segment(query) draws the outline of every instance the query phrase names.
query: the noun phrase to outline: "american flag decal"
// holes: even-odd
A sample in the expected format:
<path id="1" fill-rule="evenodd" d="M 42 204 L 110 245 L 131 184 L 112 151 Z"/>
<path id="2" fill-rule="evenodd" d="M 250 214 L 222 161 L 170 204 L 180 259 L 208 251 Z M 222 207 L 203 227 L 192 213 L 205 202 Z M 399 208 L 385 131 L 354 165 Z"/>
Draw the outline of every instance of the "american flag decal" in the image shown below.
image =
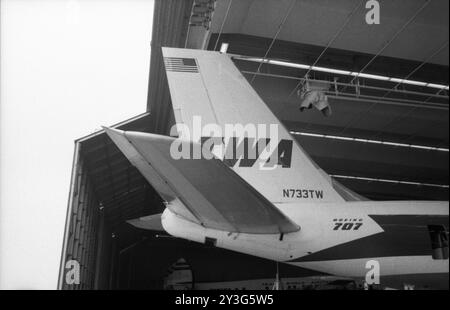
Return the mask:
<path id="1" fill-rule="evenodd" d="M 198 73 L 198 68 L 196 60 L 193 58 L 187 58 L 169 57 L 165 57 L 164 59 L 164 63 L 167 71 L 178 72 L 183 72 Z"/>

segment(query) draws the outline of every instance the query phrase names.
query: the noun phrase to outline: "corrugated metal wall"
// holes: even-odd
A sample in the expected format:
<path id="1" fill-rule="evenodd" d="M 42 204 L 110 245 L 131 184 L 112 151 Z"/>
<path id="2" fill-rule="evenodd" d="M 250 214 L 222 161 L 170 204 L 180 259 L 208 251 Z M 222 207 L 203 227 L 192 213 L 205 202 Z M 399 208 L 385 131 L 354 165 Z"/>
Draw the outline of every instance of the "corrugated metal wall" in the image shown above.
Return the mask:
<path id="1" fill-rule="evenodd" d="M 100 209 L 82 159 L 80 155 L 80 144 L 78 141 L 75 146 L 75 152 L 68 209 L 66 227 L 61 264 L 60 276 L 58 284 L 58 288 L 63 289 L 89 289 L 94 288 L 95 280 L 95 271 L 98 248 L 98 236 L 103 225 L 98 225 L 101 221 L 102 213 Z M 80 270 L 80 283 L 77 285 L 68 284 L 66 280 L 69 271 L 73 269 L 74 265 L 66 265 L 72 260 L 78 262 Z"/>
<path id="2" fill-rule="evenodd" d="M 102 130 L 76 141 L 75 146 L 63 244 L 58 283 L 58 289 L 105 289 L 117 287 L 119 252 L 140 238 L 140 233 L 126 235 L 123 228 L 128 228 L 127 220 L 161 211 L 162 206 L 154 191 L 137 171 L 110 140 Z M 120 129 L 148 132 L 152 120 L 148 112 L 116 125 Z M 73 277 L 77 264 L 79 268 L 79 283 L 73 283 Z"/>

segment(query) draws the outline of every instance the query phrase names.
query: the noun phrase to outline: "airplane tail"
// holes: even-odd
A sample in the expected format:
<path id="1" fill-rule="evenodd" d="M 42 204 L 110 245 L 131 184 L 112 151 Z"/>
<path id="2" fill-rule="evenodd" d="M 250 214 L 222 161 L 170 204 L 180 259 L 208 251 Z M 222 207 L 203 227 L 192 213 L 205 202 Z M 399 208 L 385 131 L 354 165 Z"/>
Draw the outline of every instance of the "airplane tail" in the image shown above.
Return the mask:
<path id="1" fill-rule="evenodd" d="M 228 55 L 217 52 L 198 50 L 170 48 L 163 48 L 164 62 L 176 121 L 179 125 L 177 134 L 194 142 L 203 142 L 203 146 L 210 149 L 240 176 L 273 203 L 288 202 L 337 202 L 344 201 L 343 197 L 336 189 L 330 177 L 316 165 L 266 105 L 236 67 Z M 201 155 L 192 152 L 179 155 Z"/>

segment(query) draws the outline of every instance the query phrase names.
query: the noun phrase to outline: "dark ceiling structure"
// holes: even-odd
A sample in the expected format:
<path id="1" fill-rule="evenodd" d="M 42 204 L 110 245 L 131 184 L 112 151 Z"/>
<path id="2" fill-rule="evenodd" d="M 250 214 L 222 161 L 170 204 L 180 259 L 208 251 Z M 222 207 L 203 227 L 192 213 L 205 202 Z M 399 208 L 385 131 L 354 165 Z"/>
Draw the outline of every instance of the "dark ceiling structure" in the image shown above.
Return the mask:
<path id="1" fill-rule="evenodd" d="M 354 0 L 336 1 L 269 1 L 242 1 L 224 0 L 215 2 L 207 1 L 184 1 L 185 10 L 173 12 L 171 28 L 155 27 L 153 34 L 148 109 L 158 119 L 153 130 L 165 133 L 173 123 L 171 104 L 160 51 L 161 46 L 198 48 L 218 51 L 224 42 L 228 44 L 227 54 L 236 55 L 235 63 L 262 98 L 288 129 L 299 134 L 294 136 L 324 170 L 355 191 L 372 199 L 405 199 L 448 200 L 448 89 L 401 83 L 397 80 L 419 81 L 448 87 L 448 1 L 381 1 L 382 12 L 380 25 L 368 25 L 365 21 L 365 1 Z M 297 91 L 305 82 L 305 75 L 311 80 L 328 81 L 333 87 L 328 95 L 333 112 L 329 118 L 316 111 L 300 112 Z M 312 65 L 319 67 L 394 78 L 394 82 L 298 68 L 297 64 Z M 175 2 L 158 0 L 155 5 L 155 16 L 164 15 Z M 275 65 L 267 60 L 281 61 L 291 65 Z M 173 32 L 172 27 L 185 29 L 181 32 Z M 261 61 L 247 61 L 250 56 Z M 338 137 L 333 139 L 324 135 Z"/>

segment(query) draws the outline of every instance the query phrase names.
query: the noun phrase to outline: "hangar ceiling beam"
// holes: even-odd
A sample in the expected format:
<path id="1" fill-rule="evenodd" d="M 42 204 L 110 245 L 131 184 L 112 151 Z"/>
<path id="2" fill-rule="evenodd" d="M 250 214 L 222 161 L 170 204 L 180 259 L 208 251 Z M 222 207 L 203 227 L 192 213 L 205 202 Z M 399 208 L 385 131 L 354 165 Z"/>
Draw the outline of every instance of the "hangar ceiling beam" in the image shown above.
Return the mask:
<path id="1" fill-rule="evenodd" d="M 429 56 L 421 63 L 406 76 L 403 80 L 408 80 L 420 69 L 425 65 L 431 61 L 436 55 L 440 53 L 443 49 L 447 47 L 449 43 L 449 41 L 447 41 L 442 45 Z M 395 89 L 403 83 L 401 82 L 399 82 L 392 88 Z M 388 92 L 385 96 L 386 96 L 390 93 Z"/>
<path id="2" fill-rule="evenodd" d="M 360 73 L 347 70 L 331 68 L 329 67 L 315 66 L 299 63 L 294 63 L 283 60 L 271 59 L 267 58 L 265 59 L 256 57 L 246 56 L 235 54 L 227 54 L 234 59 L 258 63 L 262 62 L 271 65 L 282 67 L 286 67 L 299 70 L 306 70 L 313 71 L 324 74 L 332 74 L 340 76 L 353 77 L 357 76 L 362 79 L 369 81 L 386 82 L 398 83 L 398 85 L 402 85 L 418 87 L 424 87 L 432 89 L 447 90 L 449 89 L 448 83 L 444 84 L 439 84 L 431 82 L 427 82 L 403 78 L 403 79 L 393 76 L 389 76 L 377 74 Z M 361 85 L 348 82 L 346 85 L 353 87 L 359 86 Z M 407 76 L 411 75 L 409 71 L 406 75 Z"/>
<path id="3" fill-rule="evenodd" d="M 296 0 L 292 0 L 292 1 L 286 12 L 286 13 L 282 21 L 279 25 L 277 30 L 269 46 L 264 55 L 264 56 L 257 69 L 258 74 L 259 73 L 262 65 L 267 57 L 280 32 L 293 8 L 296 2 Z M 256 74 L 252 76 L 251 82 L 253 82 L 256 76 Z"/>
<path id="4" fill-rule="evenodd" d="M 380 100 L 376 97 L 370 98 L 366 98 L 354 96 L 340 96 L 330 95 L 327 97 L 334 99 L 342 99 L 351 101 L 371 103 L 373 105 L 382 104 L 386 105 L 407 106 L 417 108 L 424 108 L 440 110 L 444 110 L 448 111 L 448 106 L 432 105 L 423 105 L 419 103 L 409 102 L 398 102 L 387 100 Z M 354 122 L 349 122 L 349 125 L 343 128 L 338 134 L 343 134 Z M 364 113 L 360 113 L 359 116 L 353 121 L 359 120 Z"/>
<path id="5" fill-rule="evenodd" d="M 233 0 L 229 0 L 229 3 L 224 17 L 218 34 L 214 47 L 213 51 L 215 51 L 217 47 L 221 35 L 226 21 L 229 13 L 229 11 L 231 7 Z"/>
<path id="6" fill-rule="evenodd" d="M 386 43 L 370 60 L 360 71 L 359 74 L 360 74 L 366 70 L 381 53 L 394 42 L 397 37 L 409 26 L 426 7 L 430 4 L 431 0 L 427 0 L 415 13 L 391 38 Z M 359 76 L 355 76 L 352 80 L 351 83 L 355 81 L 358 77 Z"/>
<path id="7" fill-rule="evenodd" d="M 437 95 L 439 96 L 440 92 L 444 89 L 440 89 L 436 94 L 429 95 L 429 96 L 423 103 L 425 104 L 422 106 L 412 106 L 410 110 L 401 116 L 394 119 L 381 129 L 375 133 L 372 137 L 376 137 L 384 130 L 401 119 L 406 117 L 415 111 L 419 108 L 421 108 L 434 97 Z M 412 77 L 415 73 L 432 59 L 444 49 L 448 46 L 448 41 L 447 41 L 436 50 L 428 57 L 407 75 L 404 79 L 406 80 Z M 394 86 L 392 90 L 384 94 L 382 98 L 385 98 L 403 83 L 400 82 Z M 367 113 L 372 107 L 371 105 L 361 116 Z M 349 125 L 347 125 L 342 132 L 343 133 Z M 448 104 L 447 109 L 448 111 Z"/>
<path id="8" fill-rule="evenodd" d="M 402 99 L 387 97 L 380 97 L 349 93 L 350 92 L 335 92 L 331 90 L 326 92 L 329 98 L 342 99 L 365 102 L 383 104 L 405 106 L 425 108 L 433 109 L 448 110 L 449 108 L 448 104 L 436 102 L 429 102 L 418 99 L 413 100 L 411 99 Z M 360 85 L 359 88 L 375 91 L 379 91 L 395 93 L 407 95 L 414 95 L 420 97 L 427 97 L 429 96 L 444 100 L 449 100 L 448 96 L 444 96 L 414 91 L 402 90 L 379 87 L 374 86 Z M 302 81 L 306 80 L 305 78 L 267 73 L 256 72 L 252 71 L 242 71 L 243 74 L 255 75 L 268 77 L 289 79 Z M 356 87 L 348 83 L 338 82 L 334 82 L 332 83 L 339 86 Z M 331 81 L 323 80 L 311 80 L 318 83 L 329 84 Z"/>
<path id="9" fill-rule="evenodd" d="M 417 186 L 434 187 L 440 188 L 444 188 L 448 189 L 450 185 L 443 184 L 425 183 L 410 181 L 401 180 L 383 179 L 377 178 L 361 177 L 357 176 L 337 175 L 329 175 L 334 178 L 359 180 L 371 182 L 378 182 L 389 183 L 400 184 Z"/>
<path id="10" fill-rule="evenodd" d="M 438 95 L 446 89 L 441 89 L 435 94 Z M 431 96 L 428 98 L 427 99 L 425 102 L 427 102 L 432 99 L 432 96 Z"/>
<path id="11" fill-rule="evenodd" d="M 437 49 L 421 63 L 404 78 L 409 79 L 421 68 L 430 61 L 438 54 L 448 46 L 449 41 L 447 41 Z M 404 114 L 394 118 L 394 119 L 384 126 L 378 131 L 371 136 L 371 139 L 378 137 L 381 133 L 391 126 L 412 113 L 418 108 L 412 107 L 409 111 Z M 441 89 L 435 94 L 429 95 L 429 96 L 424 102 L 424 103 L 428 102 L 432 98 L 437 96 L 441 96 L 440 93 L 443 89 Z M 398 84 L 394 86 L 393 90 L 398 88 L 402 83 L 399 82 Z M 393 91 L 392 90 L 388 92 L 382 97 L 386 97 L 386 96 Z M 448 100 L 448 96 L 444 96 L 447 98 Z"/>
<path id="12" fill-rule="evenodd" d="M 319 55 L 316 59 L 313 64 L 308 70 L 304 76 L 306 78 L 309 74 L 311 71 L 312 67 L 316 66 L 322 57 L 328 49 L 339 36 L 346 27 L 358 9 L 360 8 L 364 1 L 362 0 L 357 4 L 352 11 L 348 16 L 345 21 L 335 34 L 333 36 Z M 290 98 L 294 92 L 301 86 L 304 84 L 304 81 L 299 81 L 297 85 L 294 88 L 289 95 Z"/>
<path id="13" fill-rule="evenodd" d="M 430 4 L 431 0 L 427 0 L 415 13 L 394 35 L 368 62 L 360 71 L 359 74 L 365 71 L 382 52 L 401 34 L 417 17 L 426 7 Z M 377 103 L 375 102 L 365 110 L 360 113 L 348 123 L 346 125 L 339 134 L 343 134 L 351 125 L 354 122 L 359 119 L 373 108 Z M 354 82 L 359 76 L 355 76 L 350 83 Z"/>

